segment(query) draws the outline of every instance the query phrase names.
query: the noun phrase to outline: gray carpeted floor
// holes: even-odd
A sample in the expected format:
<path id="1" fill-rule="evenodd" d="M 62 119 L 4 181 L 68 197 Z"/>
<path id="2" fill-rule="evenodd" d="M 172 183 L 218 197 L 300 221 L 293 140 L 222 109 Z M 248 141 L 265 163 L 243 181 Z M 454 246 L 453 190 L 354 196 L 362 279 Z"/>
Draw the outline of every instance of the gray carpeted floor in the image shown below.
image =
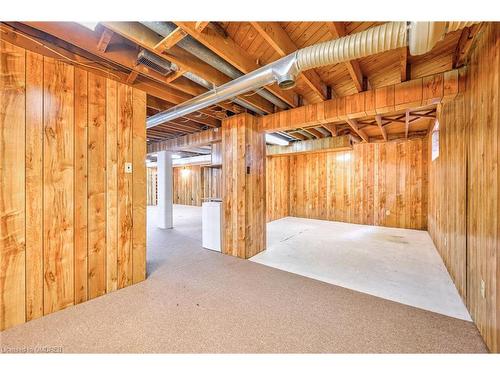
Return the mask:
<path id="1" fill-rule="evenodd" d="M 366 353 L 371 352 L 463 352 L 467 353 L 486 352 L 485 346 L 476 328 L 472 323 L 393 302 L 239 259 L 201 249 L 199 235 L 199 222 L 193 223 L 187 216 L 178 218 L 175 230 L 163 231 L 152 226 L 148 228 L 148 280 L 139 284 L 7 330 L 0 334 L 0 350 L 7 351 L 38 347 L 73 352 L 185 352 L 234 353 L 279 352 L 287 353 L 322 352 Z"/>

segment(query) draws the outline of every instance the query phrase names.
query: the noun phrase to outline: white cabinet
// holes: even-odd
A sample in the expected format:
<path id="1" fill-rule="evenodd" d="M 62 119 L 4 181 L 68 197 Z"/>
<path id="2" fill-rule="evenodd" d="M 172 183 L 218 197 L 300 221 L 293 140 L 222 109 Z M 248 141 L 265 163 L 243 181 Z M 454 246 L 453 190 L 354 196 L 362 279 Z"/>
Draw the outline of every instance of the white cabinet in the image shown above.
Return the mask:
<path id="1" fill-rule="evenodd" d="M 217 201 L 212 201 L 208 202 L 204 202 L 202 205 L 202 245 L 204 248 L 216 251 L 221 252 L 221 209 L 222 203 Z"/>

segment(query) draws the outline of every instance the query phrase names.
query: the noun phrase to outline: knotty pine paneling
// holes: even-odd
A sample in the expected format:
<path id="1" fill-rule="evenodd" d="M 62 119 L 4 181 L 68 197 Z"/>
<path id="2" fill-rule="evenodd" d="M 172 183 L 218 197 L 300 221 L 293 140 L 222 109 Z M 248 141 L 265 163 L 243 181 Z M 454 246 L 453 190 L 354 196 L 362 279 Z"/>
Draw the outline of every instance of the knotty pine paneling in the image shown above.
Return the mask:
<path id="1" fill-rule="evenodd" d="M 223 240 L 222 253 L 243 258 L 248 258 L 264 250 L 266 243 L 266 203 L 265 158 L 265 145 L 264 134 L 258 130 L 258 119 L 248 114 L 241 114 L 224 120 L 222 124 L 222 141 L 223 169 L 222 173 L 223 183 L 222 187 L 223 209 Z"/>
<path id="2" fill-rule="evenodd" d="M 203 186 L 201 166 L 197 165 L 190 166 L 174 167 L 173 170 L 173 203 L 176 204 L 198 206 L 202 205 Z"/>
<path id="3" fill-rule="evenodd" d="M 478 36 L 469 59 L 469 65 L 466 74 L 466 90 L 463 96 L 459 96 L 454 102 L 444 105 L 439 115 L 440 127 L 440 156 L 430 166 L 430 174 L 435 176 L 431 182 L 429 219 L 431 235 L 458 289 L 489 348 L 497 353 L 500 347 L 498 331 L 500 302 L 497 297 L 500 271 L 498 214 L 499 178 L 498 165 L 499 155 L 498 146 L 499 130 L 498 107 L 499 81 L 499 24 L 487 24 Z M 441 177 L 448 177 L 449 184 L 444 185 L 437 180 Z M 481 294 L 481 284 L 483 280 L 485 288 L 484 298 Z"/>
<path id="4" fill-rule="evenodd" d="M 417 229 L 427 229 L 427 143 L 425 139 L 416 138 L 382 143 L 366 143 L 354 145 L 353 151 L 329 152 L 273 157 L 267 157 L 267 220 L 271 221 L 284 216 L 290 216 L 364 224 Z"/>
<path id="5" fill-rule="evenodd" d="M 25 223 L 26 219 L 25 204 L 25 93 L 26 83 L 25 79 L 26 59 L 24 50 L 0 40 L 0 161 L 1 165 L 0 172 L 0 273 L 0 330 L 24 322 L 26 314 L 25 257 Z"/>
<path id="6" fill-rule="evenodd" d="M 489 348 L 494 352 L 500 352 L 500 206 L 500 154 L 499 147 L 500 131 L 499 104 L 500 78 L 500 24 L 496 22 L 487 24 L 479 38 L 470 58 L 466 83 L 467 89 L 465 96 L 467 103 L 468 153 L 467 216 L 467 302 L 470 312 Z M 484 299 L 481 293 L 481 284 L 483 280 L 485 288 Z"/>
<path id="7" fill-rule="evenodd" d="M 266 157 L 266 218 L 267 222 L 279 219 L 290 215 L 290 209 L 289 204 L 290 200 L 289 193 L 290 171 L 290 157 L 287 156 Z"/>
<path id="8" fill-rule="evenodd" d="M 203 198 L 222 198 L 222 168 L 218 167 L 202 167 L 203 192 Z"/>
<path id="9" fill-rule="evenodd" d="M 494 352 L 500 352 L 500 297 L 500 257 L 498 253 L 500 248 L 500 201 L 499 142 L 500 134 L 499 109 L 500 73 L 500 25 L 496 23 L 485 23 L 477 36 L 468 59 L 468 65 L 465 74 L 465 92 L 450 103 L 444 104 L 438 114 L 440 128 L 439 157 L 429 165 L 429 232 L 473 319 L 490 350 Z M 484 297 L 481 292 L 481 283 L 484 283 Z"/>
<path id="10" fill-rule="evenodd" d="M 146 152 L 145 129 L 145 93 L 105 78 L 76 66 L 29 51 L 0 40 L 0 232 L 0 331 L 142 280 L 145 276 L 145 219 L 145 160 Z M 132 173 L 125 173 L 124 167 L 127 162 L 133 163 Z"/>

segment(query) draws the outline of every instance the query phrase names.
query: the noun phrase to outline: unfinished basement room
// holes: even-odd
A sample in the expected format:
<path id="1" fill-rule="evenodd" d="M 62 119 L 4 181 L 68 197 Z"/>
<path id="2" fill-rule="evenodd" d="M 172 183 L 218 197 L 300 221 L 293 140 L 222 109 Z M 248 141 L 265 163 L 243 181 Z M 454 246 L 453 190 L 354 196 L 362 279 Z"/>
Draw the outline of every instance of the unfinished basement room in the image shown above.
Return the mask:
<path id="1" fill-rule="evenodd" d="M 499 158 L 500 22 L 478 20 L 427 21 L 395 16 L 392 21 L 320 20 L 256 21 L 248 20 L 192 21 L 138 21 L 132 12 L 127 21 L 0 21 L 0 349 L 2 353 L 399 353 L 500 353 L 500 177 Z M 144 19 L 166 17 L 154 12 Z"/>

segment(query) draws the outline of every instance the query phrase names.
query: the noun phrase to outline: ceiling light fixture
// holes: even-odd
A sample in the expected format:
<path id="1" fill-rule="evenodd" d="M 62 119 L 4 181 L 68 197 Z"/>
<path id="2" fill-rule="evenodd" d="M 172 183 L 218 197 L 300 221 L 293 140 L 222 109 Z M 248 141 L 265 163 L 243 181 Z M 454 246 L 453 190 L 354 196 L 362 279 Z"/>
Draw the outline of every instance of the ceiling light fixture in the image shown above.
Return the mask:
<path id="1" fill-rule="evenodd" d="M 265 137 L 266 143 L 275 144 L 273 145 L 288 146 L 289 144 L 290 143 L 286 140 L 280 137 L 276 136 L 272 134 L 266 134 Z"/>

